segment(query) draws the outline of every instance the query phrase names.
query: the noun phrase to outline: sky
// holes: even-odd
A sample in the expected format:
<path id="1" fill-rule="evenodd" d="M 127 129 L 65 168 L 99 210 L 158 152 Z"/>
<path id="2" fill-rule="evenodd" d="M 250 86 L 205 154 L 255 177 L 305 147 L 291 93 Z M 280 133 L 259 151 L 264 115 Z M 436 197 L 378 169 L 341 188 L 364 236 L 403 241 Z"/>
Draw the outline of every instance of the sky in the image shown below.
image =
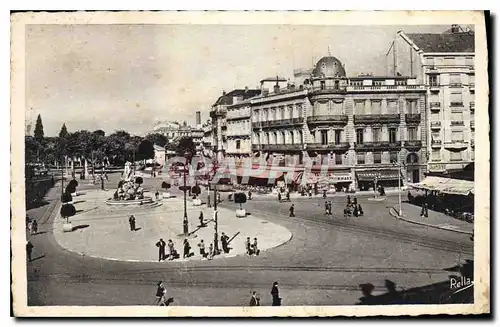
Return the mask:
<path id="1" fill-rule="evenodd" d="M 31 134 L 37 115 L 41 115 L 46 136 L 57 136 L 64 122 L 70 132 L 85 129 L 92 131 L 102 128 L 107 134 L 123 129 L 132 134 L 144 135 L 151 131 L 156 120 L 185 121 L 194 125 L 196 111 L 202 111 L 202 121 L 208 120 L 210 107 L 224 91 L 246 87 L 257 88 L 261 79 L 278 75 L 293 79 L 293 68 L 309 68 L 322 57 L 331 54 L 343 62 L 348 76 L 364 73 L 386 74 L 385 56 L 399 29 L 409 33 L 441 33 L 450 26 L 318 26 L 296 25 L 26 25 L 26 121 L 32 123 Z"/>

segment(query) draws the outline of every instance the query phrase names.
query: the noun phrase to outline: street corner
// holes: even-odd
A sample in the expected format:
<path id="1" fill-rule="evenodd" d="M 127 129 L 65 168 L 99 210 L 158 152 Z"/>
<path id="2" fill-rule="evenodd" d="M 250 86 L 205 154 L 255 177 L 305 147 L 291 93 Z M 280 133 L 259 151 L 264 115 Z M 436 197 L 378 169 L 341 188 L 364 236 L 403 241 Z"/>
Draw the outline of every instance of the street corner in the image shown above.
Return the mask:
<path id="1" fill-rule="evenodd" d="M 87 201 L 79 206 L 81 212 L 69 219 L 72 224 L 72 231 L 64 231 L 65 220 L 58 215 L 54 221 L 53 229 L 55 239 L 60 246 L 71 252 L 87 256 L 111 260 L 138 262 L 159 262 L 159 249 L 155 244 L 162 238 L 166 243 L 171 239 L 178 254 L 183 253 L 183 241 L 187 239 L 194 255 L 185 259 L 179 258 L 172 262 L 199 260 L 205 259 L 200 255 L 200 244 L 202 239 L 207 254 L 210 246 L 214 244 L 215 223 L 212 209 L 201 206 L 194 206 L 189 201 L 186 206 L 186 214 L 188 218 L 188 228 L 190 235 L 185 238 L 183 228 L 184 204 L 182 200 L 176 198 L 164 200 L 161 207 L 153 208 L 147 208 L 140 206 L 109 206 L 105 202 L 108 197 L 105 193 L 97 191 L 88 193 L 80 199 Z M 235 210 L 220 207 L 217 212 L 219 248 L 221 248 L 220 239 L 223 232 L 229 237 L 229 253 L 218 255 L 213 258 L 230 258 L 247 253 L 245 241 L 250 238 L 252 244 L 256 240 L 261 253 L 286 243 L 293 235 L 287 228 L 261 218 L 257 215 L 251 215 L 241 218 L 236 216 Z M 129 219 L 130 215 L 135 218 L 133 231 Z M 203 212 L 203 225 L 200 220 L 200 212 Z"/>

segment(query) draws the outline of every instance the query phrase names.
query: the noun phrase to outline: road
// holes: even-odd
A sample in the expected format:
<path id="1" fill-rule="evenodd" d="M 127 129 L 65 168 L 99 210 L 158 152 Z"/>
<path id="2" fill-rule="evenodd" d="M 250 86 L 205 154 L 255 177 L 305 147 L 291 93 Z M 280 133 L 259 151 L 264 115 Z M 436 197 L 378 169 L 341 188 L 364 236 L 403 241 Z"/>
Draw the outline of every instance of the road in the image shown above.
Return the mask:
<path id="1" fill-rule="evenodd" d="M 279 281 L 280 293 L 284 305 L 350 305 L 358 303 L 363 296 L 360 285 L 373 284 L 372 296 L 387 293 L 387 280 L 396 285 L 396 292 L 447 281 L 450 274 L 449 268 L 473 258 L 472 243 L 466 235 L 405 223 L 391 217 L 386 206 L 396 201 L 396 197 L 389 197 L 388 203 L 370 201 L 366 198 L 360 197 L 366 216 L 358 218 L 343 218 L 342 211 L 345 205 L 345 197 L 331 198 L 334 209 L 334 218 L 324 216 L 324 200 L 320 198 L 294 200 L 297 218 L 288 218 L 289 203 L 279 203 L 274 199 L 254 199 L 244 205 L 248 212 L 256 213 L 289 229 L 294 234 L 290 241 L 276 248 L 264 252 L 258 257 L 241 256 L 213 261 L 194 261 L 183 263 L 145 263 L 110 261 L 80 256 L 62 249 L 55 240 L 51 231 L 54 214 L 49 215 L 58 195 L 57 187 L 47 195 L 48 205 L 29 212 L 40 218 L 40 234 L 32 237 L 36 260 L 28 264 L 28 305 L 153 305 L 156 281 L 162 280 L 167 284 L 169 295 L 175 298 L 173 305 L 213 305 L 236 306 L 247 305 L 252 289 L 260 293 L 262 305 L 271 305 L 270 291 L 273 280 Z M 150 187 L 158 187 L 161 181 L 145 180 Z M 224 201 L 221 205 L 230 208 L 237 208 L 234 203 Z M 79 190 L 95 186 L 80 185 Z M 424 294 L 422 303 L 429 302 Z"/>

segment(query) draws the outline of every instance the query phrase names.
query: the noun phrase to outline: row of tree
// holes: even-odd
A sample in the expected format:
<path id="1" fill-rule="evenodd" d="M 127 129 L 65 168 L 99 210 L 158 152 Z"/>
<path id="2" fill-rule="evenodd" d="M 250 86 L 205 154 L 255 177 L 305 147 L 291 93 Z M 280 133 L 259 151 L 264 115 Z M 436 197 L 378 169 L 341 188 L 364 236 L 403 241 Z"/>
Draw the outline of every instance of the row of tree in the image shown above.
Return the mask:
<path id="1" fill-rule="evenodd" d="M 154 149 L 153 144 L 164 148 L 168 150 L 176 151 L 179 155 L 183 155 L 185 151 L 190 151 L 194 153 L 195 147 L 191 138 L 182 138 L 169 143 L 167 137 L 159 133 L 151 133 L 144 137 L 132 135 L 123 130 L 117 131 L 107 136 L 103 130 L 89 131 L 83 129 L 69 134 L 65 124 L 61 127 L 58 137 L 44 137 L 43 124 L 40 115 L 38 115 L 33 136 L 25 136 L 25 159 L 27 163 L 32 162 L 38 162 L 48 164 L 63 163 L 65 155 L 71 158 L 86 158 L 91 164 L 108 163 L 111 165 L 122 165 L 127 161 L 131 161 L 135 159 L 136 161 L 154 158 Z"/>

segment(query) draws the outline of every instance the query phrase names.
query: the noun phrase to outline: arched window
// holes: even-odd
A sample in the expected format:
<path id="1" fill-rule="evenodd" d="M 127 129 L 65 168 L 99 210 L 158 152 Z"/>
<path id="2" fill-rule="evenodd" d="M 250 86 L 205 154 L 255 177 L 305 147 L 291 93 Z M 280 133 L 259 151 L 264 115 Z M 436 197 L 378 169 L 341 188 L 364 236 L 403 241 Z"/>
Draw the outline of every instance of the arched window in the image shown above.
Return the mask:
<path id="1" fill-rule="evenodd" d="M 417 154 L 415 153 L 410 153 L 409 155 L 408 153 L 407 160 L 407 164 L 418 164 L 419 160 L 419 158 Z"/>

